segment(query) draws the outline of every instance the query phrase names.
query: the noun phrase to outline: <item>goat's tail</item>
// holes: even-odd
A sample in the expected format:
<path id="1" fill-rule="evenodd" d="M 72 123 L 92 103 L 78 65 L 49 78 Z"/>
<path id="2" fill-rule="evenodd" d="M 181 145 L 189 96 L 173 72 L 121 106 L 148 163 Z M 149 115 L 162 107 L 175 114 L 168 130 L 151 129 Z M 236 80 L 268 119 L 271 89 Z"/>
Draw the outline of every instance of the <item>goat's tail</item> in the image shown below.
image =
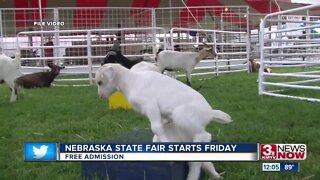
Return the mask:
<path id="1" fill-rule="evenodd" d="M 226 113 L 220 110 L 212 110 L 212 116 L 211 120 L 219 123 L 226 124 L 231 123 L 232 121 L 231 116 Z"/>
<path id="2" fill-rule="evenodd" d="M 13 59 L 13 63 L 15 64 L 17 68 L 20 67 L 21 59 L 21 55 L 20 51 L 17 51 L 15 54 L 15 59 Z"/>

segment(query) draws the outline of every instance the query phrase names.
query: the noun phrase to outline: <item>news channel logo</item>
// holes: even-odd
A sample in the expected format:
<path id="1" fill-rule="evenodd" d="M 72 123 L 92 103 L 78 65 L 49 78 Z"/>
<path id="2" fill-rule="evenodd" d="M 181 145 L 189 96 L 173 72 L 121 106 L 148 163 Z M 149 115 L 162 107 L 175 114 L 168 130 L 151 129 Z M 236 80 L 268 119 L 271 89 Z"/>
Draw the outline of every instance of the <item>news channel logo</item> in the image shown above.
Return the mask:
<path id="1" fill-rule="evenodd" d="M 25 143 L 24 146 L 24 160 L 27 161 L 56 161 L 57 159 L 57 144 L 55 143 Z"/>
<path id="2" fill-rule="evenodd" d="M 307 148 L 306 144 L 260 144 L 260 160 L 305 160 L 307 155 Z"/>

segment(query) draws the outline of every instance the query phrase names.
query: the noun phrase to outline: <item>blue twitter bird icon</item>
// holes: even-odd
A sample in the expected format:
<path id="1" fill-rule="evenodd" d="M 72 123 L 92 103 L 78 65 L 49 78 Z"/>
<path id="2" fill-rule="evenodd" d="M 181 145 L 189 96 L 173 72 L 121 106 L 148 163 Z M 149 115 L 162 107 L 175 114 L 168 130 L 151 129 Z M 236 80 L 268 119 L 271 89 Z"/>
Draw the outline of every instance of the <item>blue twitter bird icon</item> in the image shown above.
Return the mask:
<path id="1" fill-rule="evenodd" d="M 24 150 L 25 156 L 24 160 L 27 161 L 56 161 L 57 159 L 57 147 L 56 143 L 25 143 L 24 146 Z"/>

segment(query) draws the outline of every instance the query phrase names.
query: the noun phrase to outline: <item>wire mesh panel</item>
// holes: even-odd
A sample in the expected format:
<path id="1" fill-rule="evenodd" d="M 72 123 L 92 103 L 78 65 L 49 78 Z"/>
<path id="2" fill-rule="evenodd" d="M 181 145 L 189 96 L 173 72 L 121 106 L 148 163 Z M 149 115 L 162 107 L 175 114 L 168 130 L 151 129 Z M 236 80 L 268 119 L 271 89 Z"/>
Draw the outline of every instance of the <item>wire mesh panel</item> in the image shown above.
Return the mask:
<path id="1" fill-rule="evenodd" d="M 147 56 L 154 59 L 154 52 L 156 52 L 159 47 L 166 47 L 165 36 L 165 30 L 161 28 L 153 28 L 131 28 L 109 29 L 72 30 L 46 31 L 27 31 L 18 33 L 17 38 L 17 42 L 19 49 L 31 50 L 38 49 L 45 52 L 49 50 L 53 50 L 52 53 L 58 56 L 43 56 L 27 58 L 22 58 L 22 73 L 27 73 L 46 70 L 45 66 L 50 62 L 65 66 L 65 68 L 61 72 L 62 75 L 72 75 L 71 79 L 67 77 L 59 80 L 64 82 L 69 81 L 83 81 L 92 83 L 92 74 L 100 65 L 109 49 L 117 39 L 117 33 L 121 32 L 123 35 L 121 42 L 121 52 L 126 56 Z M 41 44 L 41 36 L 45 37 L 49 36 L 53 37 L 52 41 L 55 42 L 58 37 L 59 45 L 53 44 L 49 46 Z M 28 36 L 32 36 L 33 38 L 34 45 L 31 46 L 28 42 Z M 158 37 L 164 37 L 164 42 L 156 41 Z"/>
<path id="2" fill-rule="evenodd" d="M 208 59 L 203 60 L 197 65 L 195 69 L 202 72 L 197 72 L 191 75 L 195 75 L 216 74 L 230 72 L 247 71 L 247 67 L 246 63 L 248 58 L 247 48 L 249 47 L 246 42 L 248 37 L 246 32 L 227 31 L 215 30 L 194 29 L 184 28 L 172 28 L 170 32 L 171 32 L 171 42 L 172 48 L 181 51 L 198 51 L 203 48 L 203 43 L 205 43 L 213 46 L 217 53 L 217 57 L 208 57 Z"/>
<path id="3" fill-rule="evenodd" d="M 83 29 L 116 28 L 144 27 L 152 27 L 152 8 L 137 8 L 127 7 L 129 8 L 124 7 L 118 8 L 114 7 L 106 8 L 100 7 L 102 8 L 96 7 L 82 7 L 80 8 L 58 8 L 59 20 L 60 21 L 64 22 L 64 26 L 60 27 L 60 29 Z"/>
<path id="4" fill-rule="evenodd" d="M 9 56 L 14 56 L 16 49 L 16 41 L 15 37 L 18 32 L 25 31 L 37 31 L 41 30 L 41 19 L 43 23 L 46 23 L 42 26 L 42 30 L 53 30 L 55 26 L 50 22 L 54 22 L 54 9 L 43 9 L 41 18 L 40 17 L 40 12 L 38 8 L 30 8 L 26 9 L 14 8 L 7 8 L 5 9 L 0 9 L 0 38 L 0 45 L 3 52 Z M 22 50 L 21 54 L 23 58 L 24 57 L 28 57 L 39 56 L 41 52 L 35 51 L 37 52 Z M 34 37 L 29 36 L 30 41 L 28 42 L 32 44 L 33 41 L 31 39 Z M 49 39 L 44 39 L 45 43 Z"/>
<path id="5" fill-rule="evenodd" d="M 244 6 L 198 6 L 196 7 L 191 7 L 185 8 L 187 7 L 169 8 L 155 8 L 156 25 L 159 27 L 164 27 L 168 28 L 175 27 L 189 28 L 202 29 L 200 28 L 207 29 L 221 29 L 221 21 L 225 22 L 225 30 L 232 31 L 246 31 L 247 27 L 246 18 L 242 15 L 248 13 L 248 7 Z M 223 16 L 223 13 L 228 13 L 230 16 Z"/>
<path id="6" fill-rule="evenodd" d="M 319 57 L 320 53 L 320 38 L 319 34 L 320 30 L 320 24 L 319 17 L 308 16 L 310 10 L 320 7 L 320 5 L 314 5 L 305 7 L 294 9 L 277 13 L 270 14 L 265 17 L 261 24 L 260 30 L 261 58 L 261 65 L 259 75 L 259 95 L 268 95 L 280 97 L 287 97 L 320 102 L 320 61 Z M 264 68 L 272 68 L 272 73 L 265 73 Z"/>
<path id="7" fill-rule="evenodd" d="M 175 27 L 217 30 L 222 29 L 226 31 L 241 32 L 240 34 L 217 35 L 217 43 L 222 42 L 228 43 L 237 42 L 242 43 L 244 36 L 242 33 L 247 32 L 247 18 L 243 15 L 248 13 L 248 7 L 244 6 L 232 6 L 228 7 L 220 6 L 216 6 L 204 7 L 201 6 L 197 7 L 161 8 L 141 8 L 123 7 L 119 8 L 93 7 L 74 7 L 44 8 L 41 13 L 38 9 L 0 9 L 0 16 L 1 22 L 0 30 L 1 36 L 0 43 L 2 51 L 9 56 L 13 56 L 17 48 L 15 35 L 24 30 L 24 33 L 18 34 L 18 42 L 23 58 L 22 65 L 24 70 L 36 71 L 44 68 L 48 62 L 52 62 L 67 66 L 63 73 L 74 72 L 68 68 L 82 68 L 81 73 L 88 72 L 89 61 L 94 65 L 99 65 L 110 47 L 112 47 L 115 40 L 122 44 L 121 53 L 129 57 L 134 56 L 143 56 L 147 54 L 154 56 L 159 48 L 166 49 L 167 46 L 171 47 L 170 40 L 166 39 L 168 35 L 170 28 Z M 242 51 L 246 47 L 232 47 L 235 45 L 220 45 L 217 46 L 220 53 Z M 195 35 L 191 33 L 191 41 L 201 42 L 204 38 L 201 34 Z M 230 55 L 220 54 L 219 58 L 226 60 L 233 59 L 239 59 L 243 60 L 243 57 L 231 57 Z M 183 33 L 177 33 L 178 37 L 174 42 L 185 41 Z M 194 47 L 183 47 L 185 51 L 193 51 Z M 166 29 L 162 31 L 154 27 L 162 27 Z M 91 57 L 91 61 L 87 60 Z"/>
<path id="8" fill-rule="evenodd" d="M 15 42 L 15 37 L 18 32 L 25 31 L 34 31 L 63 30 L 84 29 L 115 28 L 142 27 L 155 27 L 153 21 L 153 9 L 149 8 L 127 8 L 123 7 L 119 8 L 87 7 L 76 8 L 74 7 L 61 7 L 57 8 L 46 8 L 42 9 L 42 15 L 40 18 L 40 12 L 38 8 L 23 8 L 0 9 L 0 20 L 1 18 L 0 33 L 1 37 L 0 41 L 0 45 L 3 52 L 10 56 L 14 56 L 16 47 Z M 53 35 L 42 37 L 42 44 L 49 43 L 59 44 L 59 41 L 53 41 L 59 39 Z M 44 57 L 44 52 L 36 51 L 38 52 L 26 51 L 22 50 L 22 57 L 27 57 L 40 56 L 41 52 Z M 32 38 L 34 37 L 29 37 L 29 43 L 33 43 Z M 116 34 L 120 37 L 124 34 Z"/>

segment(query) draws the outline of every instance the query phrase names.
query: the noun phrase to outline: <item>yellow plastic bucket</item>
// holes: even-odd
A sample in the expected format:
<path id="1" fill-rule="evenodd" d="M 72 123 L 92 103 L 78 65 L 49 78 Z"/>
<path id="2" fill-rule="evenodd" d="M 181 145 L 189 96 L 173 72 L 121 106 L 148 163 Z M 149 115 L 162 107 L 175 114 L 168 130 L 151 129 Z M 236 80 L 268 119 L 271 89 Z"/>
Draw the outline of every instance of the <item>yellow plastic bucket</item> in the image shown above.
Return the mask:
<path id="1" fill-rule="evenodd" d="M 110 96 L 109 99 L 109 109 L 116 109 L 120 108 L 128 110 L 131 110 L 132 108 L 133 107 L 129 104 L 127 100 L 123 94 L 119 92 L 116 92 Z"/>

